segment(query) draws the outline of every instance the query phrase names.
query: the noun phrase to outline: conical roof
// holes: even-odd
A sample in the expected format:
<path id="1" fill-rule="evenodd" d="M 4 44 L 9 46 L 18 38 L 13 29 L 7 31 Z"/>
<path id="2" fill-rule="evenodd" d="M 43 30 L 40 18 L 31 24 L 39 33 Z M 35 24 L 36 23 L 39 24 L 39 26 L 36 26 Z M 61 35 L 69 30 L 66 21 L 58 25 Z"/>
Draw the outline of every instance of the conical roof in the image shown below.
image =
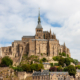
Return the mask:
<path id="1" fill-rule="evenodd" d="M 38 20 L 38 24 L 36 28 L 38 29 L 42 29 L 41 22 L 40 16 L 40 12 L 39 10 Z"/>
<path id="2" fill-rule="evenodd" d="M 36 26 L 37 29 L 42 28 L 41 23 L 38 23 L 37 28 Z"/>

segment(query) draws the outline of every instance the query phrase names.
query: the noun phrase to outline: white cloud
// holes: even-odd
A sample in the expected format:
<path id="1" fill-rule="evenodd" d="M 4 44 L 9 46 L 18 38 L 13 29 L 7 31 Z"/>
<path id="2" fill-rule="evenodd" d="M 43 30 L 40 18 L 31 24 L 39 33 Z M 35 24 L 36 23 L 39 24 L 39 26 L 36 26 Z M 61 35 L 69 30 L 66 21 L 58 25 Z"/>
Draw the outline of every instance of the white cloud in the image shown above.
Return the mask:
<path id="1" fill-rule="evenodd" d="M 13 41 L 17 39 L 18 40 L 20 40 L 23 35 L 34 35 L 35 33 L 35 28 L 37 25 L 38 8 L 40 7 L 40 10 L 42 17 L 41 16 L 42 25 L 44 29 L 44 30 L 48 30 L 49 32 L 50 28 L 52 29 L 52 33 L 54 32 L 59 40 L 60 44 L 63 44 L 65 42 L 67 47 L 70 49 L 71 55 L 74 58 L 78 58 L 76 59 L 80 60 L 79 56 L 80 50 L 79 51 L 80 45 L 80 38 L 79 40 L 80 32 L 80 0 L 75 0 L 77 1 L 73 0 L 74 1 L 68 0 L 39 0 L 41 1 L 35 0 L 12 0 L 14 1 L 8 0 L 3 0 L 1 1 L 0 2 L 0 35 L 1 33 L 0 38 L 0 42 L 1 40 L 0 46 L 5 46 L 10 45 L 9 43 L 3 44 L 2 41 L 6 41 L 9 42 Z M 50 25 L 54 23 L 55 23 L 55 22 L 61 25 L 63 27 L 54 27 Z M 46 21 L 47 19 L 48 23 Z M 44 18 L 43 16 L 44 14 Z"/>

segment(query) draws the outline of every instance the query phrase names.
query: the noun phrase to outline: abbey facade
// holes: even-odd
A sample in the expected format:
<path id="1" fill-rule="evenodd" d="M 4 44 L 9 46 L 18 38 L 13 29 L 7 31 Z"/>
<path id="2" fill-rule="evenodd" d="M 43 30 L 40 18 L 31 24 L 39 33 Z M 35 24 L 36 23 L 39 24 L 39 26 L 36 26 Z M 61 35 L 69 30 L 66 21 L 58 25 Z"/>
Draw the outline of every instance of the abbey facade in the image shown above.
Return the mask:
<path id="1" fill-rule="evenodd" d="M 64 52 L 70 56 L 70 52 L 68 48 L 66 47 L 65 43 L 62 45 L 59 44 L 59 40 L 56 39 L 56 35 L 51 33 L 51 29 L 50 32 L 46 31 L 43 31 L 43 29 L 41 25 L 40 15 L 39 13 L 38 20 L 38 24 L 36 28 L 36 34 L 33 36 L 24 36 L 23 35 L 22 40 L 17 41 L 17 40 L 13 42 L 12 41 L 12 46 L 5 47 L 1 47 L 0 50 L 0 57 L 8 56 L 13 57 L 17 57 L 22 55 L 23 54 L 27 54 L 28 56 L 33 55 L 40 55 L 44 54 L 48 56 L 49 57 L 51 57 L 59 55 L 60 51 L 61 53 Z"/>

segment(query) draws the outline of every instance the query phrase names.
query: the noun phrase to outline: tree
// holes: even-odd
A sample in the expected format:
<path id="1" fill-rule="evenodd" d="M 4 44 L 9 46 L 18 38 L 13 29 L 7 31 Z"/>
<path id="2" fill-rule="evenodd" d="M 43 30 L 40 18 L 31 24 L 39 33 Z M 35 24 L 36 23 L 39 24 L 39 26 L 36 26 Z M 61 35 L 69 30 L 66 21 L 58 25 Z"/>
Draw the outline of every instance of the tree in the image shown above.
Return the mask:
<path id="1" fill-rule="evenodd" d="M 13 64 L 13 61 L 7 56 L 6 56 L 2 58 L 1 65 L 3 67 L 8 67 L 8 66 Z"/>
<path id="2" fill-rule="evenodd" d="M 62 71 L 62 67 L 60 65 L 57 69 L 58 71 Z"/>
<path id="3" fill-rule="evenodd" d="M 69 75 L 71 75 L 75 76 L 76 72 L 76 68 L 72 65 L 69 65 L 68 68 Z"/>
<path id="4" fill-rule="evenodd" d="M 70 64 L 70 62 L 69 58 L 65 58 L 65 61 L 64 61 L 67 66 L 71 65 Z"/>
<path id="5" fill-rule="evenodd" d="M 53 59 L 55 61 L 59 61 L 60 57 L 61 56 L 54 56 Z"/>
<path id="6" fill-rule="evenodd" d="M 21 69 L 22 67 L 23 71 L 30 72 L 31 70 L 30 65 L 28 64 L 22 64 Z"/>
<path id="7" fill-rule="evenodd" d="M 53 67 L 53 63 L 50 63 L 50 66 Z"/>
<path id="8" fill-rule="evenodd" d="M 77 59 L 73 59 L 73 62 L 76 66 L 78 64 L 78 60 Z"/>
<path id="9" fill-rule="evenodd" d="M 64 63 L 65 59 L 61 57 L 60 56 L 59 65 L 60 66 L 64 66 Z"/>
<path id="10" fill-rule="evenodd" d="M 62 56 L 66 56 L 66 53 L 62 52 Z"/>
<path id="11" fill-rule="evenodd" d="M 63 71 L 68 71 L 68 67 L 64 67 Z"/>
<path id="12" fill-rule="evenodd" d="M 50 67 L 49 71 L 57 71 L 57 68 L 55 67 Z"/>
<path id="13" fill-rule="evenodd" d="M 45 58 L 43 58 L 42 61 L 45 62 L 48 60 Z"/>

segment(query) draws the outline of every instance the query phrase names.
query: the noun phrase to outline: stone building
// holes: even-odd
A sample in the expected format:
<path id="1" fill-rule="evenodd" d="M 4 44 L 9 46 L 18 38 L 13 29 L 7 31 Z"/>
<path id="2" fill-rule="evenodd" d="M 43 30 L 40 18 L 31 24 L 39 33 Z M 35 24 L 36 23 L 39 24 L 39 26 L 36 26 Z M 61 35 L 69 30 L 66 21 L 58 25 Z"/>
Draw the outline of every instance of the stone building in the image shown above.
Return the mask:
<path id="1" fill-rule="evenodd" d="M 49 77 L 49 71 L 47 70 L 42 70 L 41 72 L 37 71 L 38 72 L 35 71 L 32 76 L 32 80 L 50 80 Z"/>
<path id="2" fill-rule="evenodd" d="M 44 54 L 48 56 L 48 57 L 57 56 L 59 53 L 60 51 L 61 53 L 64 52 L 70 56 L 70 52 L 68 48 L 66 47 L 65 43 L 62 45 L 59 44 L 59 40 L 56 39 L 56 35 L 54 33 L 53 35 L 50 29 L 50 32 L 46 31 L 43 31 L 43 28 L 41 24 L 40 14 L 39 12 L 38 20 L 38 24 L 35 30 L 36 30 L 36 32 L 34 36 L 24 36 L 23 35 L 22 40 L 17 40 L 13 42 L 12 41 L 12 46 L 6 47 L 1 47 L 0 50 L 0 57 L 8 56 L 13 57 L 18 57 L 22 55 L 22 54 L 26 54 L 30 56 L 31 55 L 39 55 Z"/>

